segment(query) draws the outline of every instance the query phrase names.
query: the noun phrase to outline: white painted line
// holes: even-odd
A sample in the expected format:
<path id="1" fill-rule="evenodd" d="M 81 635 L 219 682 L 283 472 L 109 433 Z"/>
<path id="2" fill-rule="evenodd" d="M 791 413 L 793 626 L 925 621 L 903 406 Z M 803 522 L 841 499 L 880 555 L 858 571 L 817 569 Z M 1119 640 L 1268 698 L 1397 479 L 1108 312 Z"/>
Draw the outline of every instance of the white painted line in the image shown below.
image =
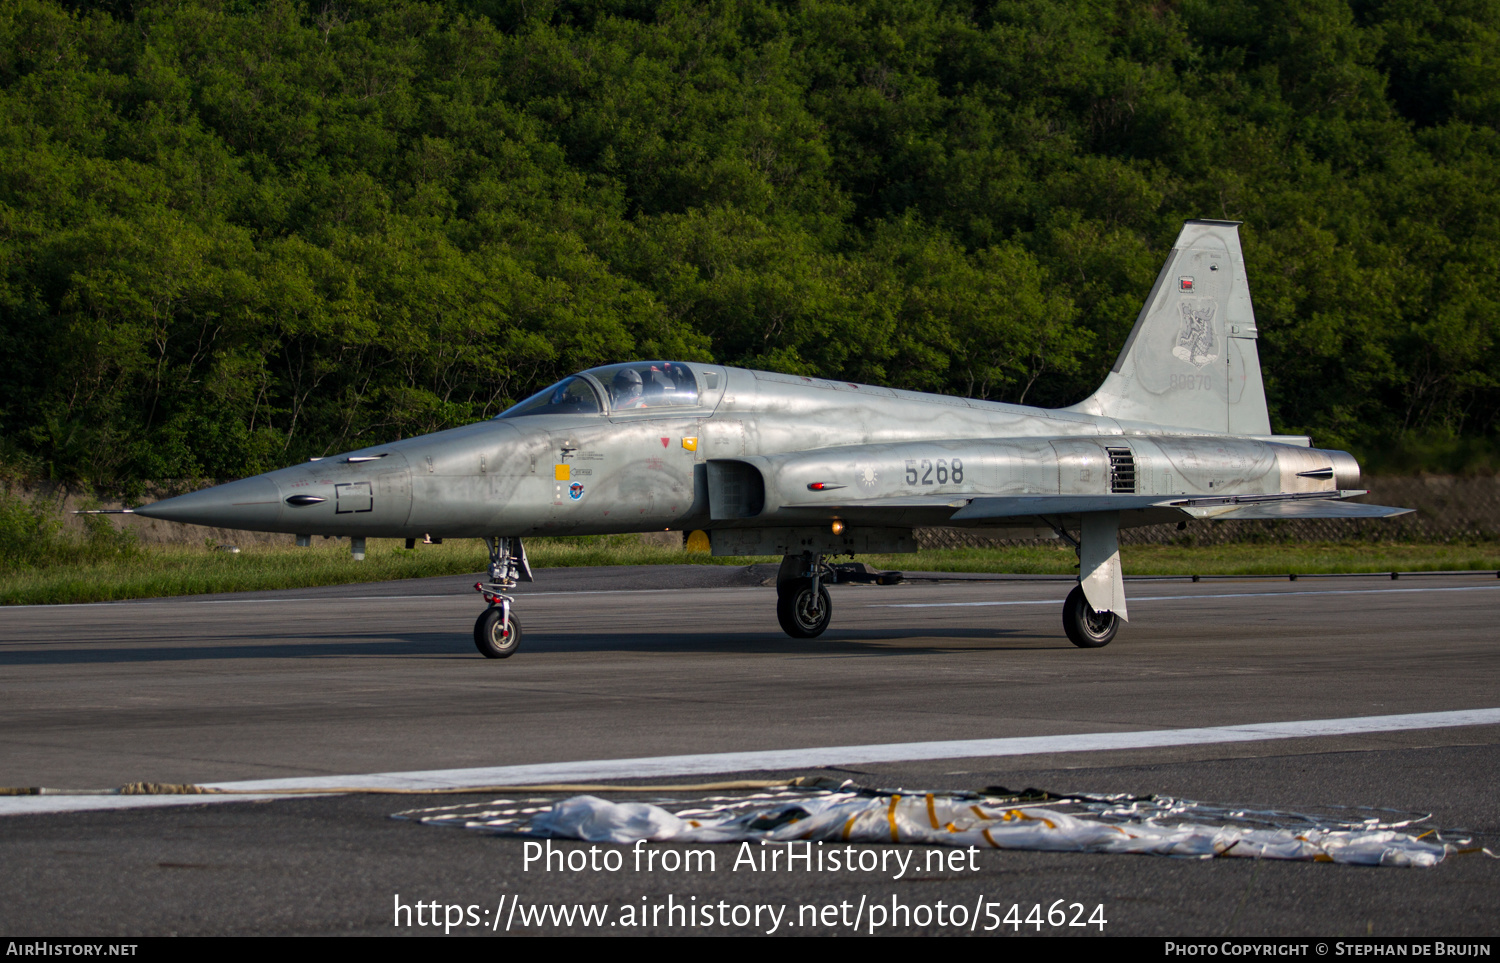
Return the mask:
<path id="1" fill-rule="evenodd" d="M 397 596 L 376 596 L 354 597 L 338 596 L 316 597 L 194 600 L 183 604 L 231 604 L 243 602 L 314 602 L 408 600 L 415 599 L 444 599 L 457 598 L 478 600 L 478 593 L 471 589 L 466 592 L 455 593 Z M 659 589 L 580 590 L 520 592 L 515 595 L 517 599 L 585 595 L 641 595 L 682 592 L 681 588 Z M 757 588 L 756 586 L 711 586 L 698 588 L 694 591 L 712 591 Z M 82 603 L 87 604 L 115 604 L 111 603 Z"/>
<path id="2" fill-rule="evenodd" d="M 75 607 L 216 604 L 254 604 L 258 603 L 380 601 L 431 599 L 464 599 L 480 601 L 477 593 L 471 589 L 465 592 L 406 595 L 288 597 L 204 599 L 173 597 L 154 599 L 126 599 L 87 603 L 28 604 L 24 605 L 0 606 L 0 612 L 24 609 L 61 609 Z M 682 592 L 681 588 L 659 589 L 583 590 L 520 592 L 518 598 L 544 598 L 581 595 L 643 595 Z M 696 591 L 730 591 L 760 589 L 760 586 L 711 586 L 692 589 Z"/>
<path id="3" fill-rule="evenodd" d="M 127 796 L 47 796 L 0 797 L 0 815 L 51 814 L 72 812 L 191 806 L 212 803 L 264 801 L 289 798 L 285 796 L 258 796 L 246 795 L 229 797 L 193 795 Z"/>
<path id="4" fill-rule="evenodd" d="M 1164 596 L 1129 597 L 1128 601 L 1132 603 L 1144 602 L 1210 599 L 1302 597 L 1309 596 L 1394 594 L 1436 592 L 1493 591 L 1500 588 L 1498 584 L 1481 586 L 1348 590 L 1316 590 L 1312 591 L 1294 590 L 1239 593 L 1203 594 Z M 945 607 L 977 607 L 1058 604 L 1056 599 L 1036 600 L 912 603 L 879 603 L 865 607 L 924 608 Z"/>
<path id="5" fill-rule="evenodd" d="M 1456 711 L 1249 724 L 1215 727 L 827 747 L 549 763 L 495 767 L 241 781 L 205 784 L 214 788 L 263 791 L 355 787 L 433 789 L 696 775 L 731 772 L 800 769 L 826 766 L 960 758 L 992 758 L 1050 753 L 1112 751 L 1171 746 L 1200 745 L 1500 724 L 1500 707 Z M 177 796 L 83 797 L 41 796 L 37 797 L 0 797 L 0 815 L 143 806 L 178 805 L 239 801 L 254 797 Z"/>
<path id="6" fill-rule="evenodd" d="M 0 612 L 24 609 L 61 609 L 74 607 L 215 604 L 241 604 L 301 602 L 399 601 L 427 599 L 473 599 L 477 596 L 468 592 L 443 594 L 196 599 L 169 598 L 155 599 L 130 599 L 101 602 L 0 606 Z M 1271 589 L 1261 592 L 1222 594 L 1205 594 L 1130 598 L 1132 602 L 1163 601 L 1186 599 L 1231 598 L 1466 591 L 1498 589 L 1500 584 L 1479 586 L 1352 590 L 1283 590 Z M 682 592 L 681 588 L 654 589 L 581 590 L 522 592 L 517 598 L 543 598 L 584 595 L 624 595 L 635 596 Z M 863 607 L 926 608 L 933 607 L 971 607 L 1058 604 L 1056 599 L 1032 600 L 926 603 L 877 603 Z M 693 591 L 741 591 L 760 590 L 761 586 L 713 586 L 700 588 Z M 948 587 L 994 584 L 986 580 L 957 580 Z M 1248 579 L 1261 577 L 1244 576 Z"/>
<path id="7" fill-rule="evenodd" d="M 31 604 L 7 606 L 0 606 L 0 613 L 31 608 L 54 610 L 77 607 L 120 606 L 142 607 L 156 605 L 227 604 L 232 603 L 246 604 L 264 602 L 302 602 L 375 601 L 477 597 L 477 594 L 453 593 L 401 596 L 347 597 L 342 596 L 318 597 L 234 599 L 185 599 L 172 597 L 157 599 L 127 599 L 84 603 Z"/>

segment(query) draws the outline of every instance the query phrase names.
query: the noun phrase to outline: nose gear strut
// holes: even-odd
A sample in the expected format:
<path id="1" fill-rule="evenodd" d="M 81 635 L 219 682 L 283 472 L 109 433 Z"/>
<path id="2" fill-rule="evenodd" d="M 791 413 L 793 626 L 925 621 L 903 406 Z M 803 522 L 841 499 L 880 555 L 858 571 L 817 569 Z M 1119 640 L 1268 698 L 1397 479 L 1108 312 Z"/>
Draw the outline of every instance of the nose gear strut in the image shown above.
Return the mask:
<path id="1" fill-rule="evenodd" d="M 505 593 L 520 581 L 531 582 L 533 578 L 521 538 L 497 536 L 483 539 L 489 551 L 489 582 L 477 582 L 474 587 L 489 605 L 476 621 L 474 635 L 476 647 L 486 658 L 507 658 L 518 649 L 521 638 L 521 626 L 512 609 L 514 598 Z"/>

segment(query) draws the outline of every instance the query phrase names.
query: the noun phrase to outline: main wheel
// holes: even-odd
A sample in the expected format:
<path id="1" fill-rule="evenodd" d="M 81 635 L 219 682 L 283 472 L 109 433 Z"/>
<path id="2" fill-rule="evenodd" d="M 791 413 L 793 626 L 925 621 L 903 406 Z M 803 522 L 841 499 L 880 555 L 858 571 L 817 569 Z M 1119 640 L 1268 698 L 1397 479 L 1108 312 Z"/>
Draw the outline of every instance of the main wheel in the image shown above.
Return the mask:
<path id="1" fill-rule="evenodd" d="M 512 610 L 507 620 L 502 621 L 502 606 L 496 605 L 486 609 L 477 619 L 474 629 L 474 639 L 478 651 L 487 658 L 496 659 L 506 658 L 515 653 L 521 643 L 522 633 L 520 622 Z"/>
<path id="2" fill-rule="evenodd" d="M 1063 623 L 1066 634 L 1074 645 L 1083 648 L 1098 648 L 1107 645 L 1115 636 L 1119 623 L 1119 617 L 1113 612 L 1096 612 L 1088 603 L 1081 585 L 1075 585 L 1065 601 L 1063 612 Z"/>
<path id="3" fill-rule="evenodd" d="M 778 586 L 777 616 L 781 626 L 788 635 L 794 638 L 813 638 L 823 634 L 831 619 L 831 602 L 827 590 L 820 584 L 814 594 L 811 578 L 800 578 Z"/>

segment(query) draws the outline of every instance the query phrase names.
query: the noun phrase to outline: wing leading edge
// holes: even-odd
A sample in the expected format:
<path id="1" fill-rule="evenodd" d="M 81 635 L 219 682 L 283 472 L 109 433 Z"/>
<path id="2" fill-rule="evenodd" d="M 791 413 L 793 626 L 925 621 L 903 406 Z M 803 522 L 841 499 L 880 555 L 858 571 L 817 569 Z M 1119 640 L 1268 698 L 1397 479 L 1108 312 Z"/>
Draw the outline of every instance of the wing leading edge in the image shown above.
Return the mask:
<path id="1" fill-rule="evenodd" d="M 806 502 L 783 505 L 786 510 L 869 515 L 886 511 L 903 514 L 915 508 L 953 510 L 947 522 L 957 525 L 974 525 L 996 520 L 1049 519 L 1105 512 L 1147 512 L 1163 521 L 1177 519 L 1384 518 L 1409 513 L 1411 509 L 1354 502 L 1346 500 L 1368 493 L 1363 490 L 1214 497 L 1191 497 L 1142 494 L 1035 495 L 926 496 L 901 496 L 854 499 L 817 503 Z"/>

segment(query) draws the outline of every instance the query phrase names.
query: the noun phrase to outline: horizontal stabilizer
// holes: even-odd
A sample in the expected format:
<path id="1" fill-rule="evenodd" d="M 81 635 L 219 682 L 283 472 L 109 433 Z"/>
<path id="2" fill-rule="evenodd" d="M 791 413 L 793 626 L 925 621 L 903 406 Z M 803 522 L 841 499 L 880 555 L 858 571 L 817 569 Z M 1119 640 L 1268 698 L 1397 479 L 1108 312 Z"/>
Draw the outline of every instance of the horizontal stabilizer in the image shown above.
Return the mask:
<path id="1" fill-rule="evenodd" d="M 1335 518 L 1380 518 L 1397 516 L 1412 512 L 1412 509 L 1377 505 L 1329 499 L 1262 502 L 1237 506 L 1225 512 L 1217 513 L 1210 516 L 1216 520 L 1280 519 Z"/>

